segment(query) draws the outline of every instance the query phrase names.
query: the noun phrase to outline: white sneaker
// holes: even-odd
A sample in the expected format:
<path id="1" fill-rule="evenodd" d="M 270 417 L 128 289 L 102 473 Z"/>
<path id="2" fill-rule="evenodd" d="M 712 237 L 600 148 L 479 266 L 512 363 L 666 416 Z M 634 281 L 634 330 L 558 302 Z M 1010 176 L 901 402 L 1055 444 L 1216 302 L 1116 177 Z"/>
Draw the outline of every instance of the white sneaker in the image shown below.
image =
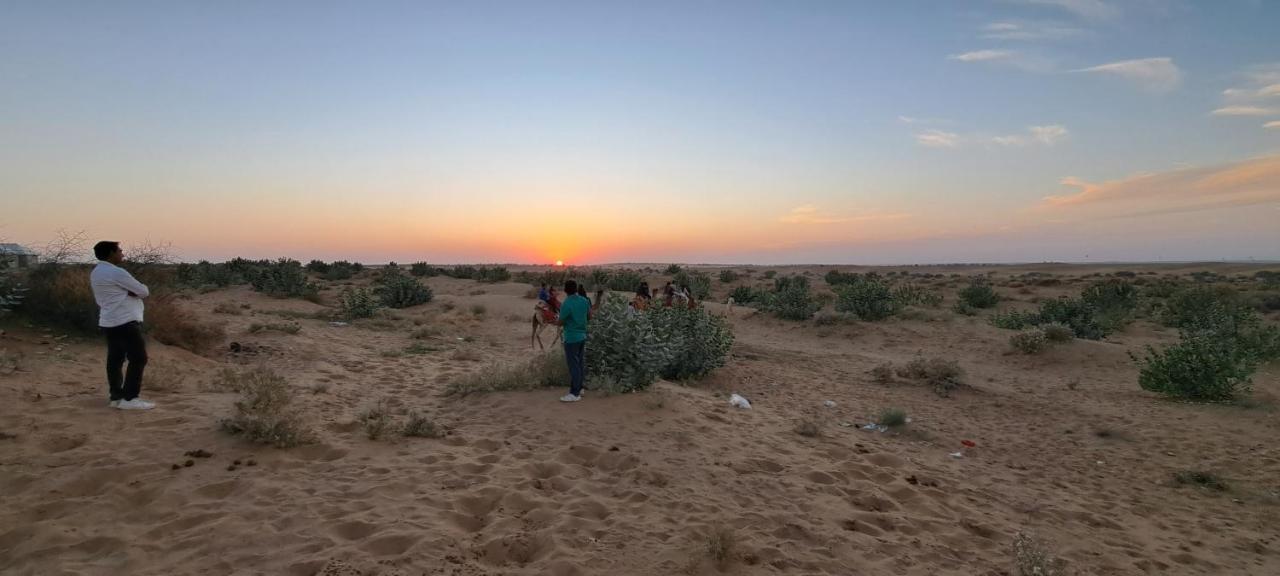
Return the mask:
<path id="1" fill-rule="evenodd" d="M 567 394 L 559 399 L 562 402 L 576 402 L 581 400 L 581 396 L 571 394 Z"/>
<path id="2" fill-rule="evenodd" d="M 108 406 L 112 408 L 116 408 L 121 400 L 110 400 Z"/>
<path id="3" fill-rule="evenodd" d="M 117 403 L 116 408 L 123 410 L 149 410 L 155 407 L 154 403 L 136 398 L 132 400 L 122 400 Z"/>

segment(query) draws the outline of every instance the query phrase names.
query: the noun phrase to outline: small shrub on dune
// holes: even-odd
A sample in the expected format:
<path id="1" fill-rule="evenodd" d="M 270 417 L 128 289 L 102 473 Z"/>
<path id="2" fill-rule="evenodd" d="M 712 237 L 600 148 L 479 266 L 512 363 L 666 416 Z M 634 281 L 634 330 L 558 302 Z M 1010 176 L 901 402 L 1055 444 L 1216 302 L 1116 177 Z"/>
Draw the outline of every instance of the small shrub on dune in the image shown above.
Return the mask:
<path id="1" fill-rule="evenodd" d="M 408 415 L 405 423 L 401 431 L 402 435 L 408 437 L 431 438 L 441 438 L 444 434 L 444 430 L 428 417 L 424 414 L 412 410 Z"/>
<path id="2" fill-rule="evenodd" d="M 797 422 L 794 431 L 801 436 L 812 438 L 817 437 L 821 435 L 821 426 L 817 421 L 809 418 L 805 418 Z"/>
<path id="3" fill-rule="evenodd" d="M 737 281 L 739 279 L 739 275 L 735 270 L 730 269 L 721 270 L 718 276 L 719 281 L 724 284 L 730 284 Z"/>
<path id="4" fill-rule="evenodd" d="M 907 416 L 906 411 L 898 408 L 885 408 L 880 412 L 877 424 L 890 428 L 901 427 L 907 423 Z"/>
<path id="5" fill-rule="evenodd" d="M 511 274 L 506 267 L 498 266 L 481 266 L 474 271 L 473 279 L 480 282 L 489 283 L 493 283 L 506 282 L 511 280 Z"/>
<path id="6" fill-rule="evenodd" d="M 413 277 L 398 273 L 384 276 L 377 291 L 382 303 L 391 308 L 405 308 L 429 302 L 434 298 L 432 290 Z"/>
<path id="7" fill-rule="evenodd" d="M 736 555 L 737 547 L 737 539 L 735 533 L 731 527 L 721 525 L 713 528 L 706 538 L 706 552 L 718 569 L 723 570 L 732 562 Z"/>
<path id="8" fill-rule="evenodd" d="M 538 355 L 528 361 L 510 365 L 495 365 L 487 366 L 476 372 L 460 377 L 447 385 L 444 392 L 445 396 L 465 396 L 473 394 L 503 391 L 532 390 L 555 386 L 566 386 L 569 380 L 568 370 L 561 352 L 552 351 Z"/>
<path id="9" fill-rule="evenodd" d="M 1046 350 L 1049 346 L 1049 341 L 1042 330 L 1035 329 L 1021 332 L 1010 337 L 1009 341 L 1011 348 L 1023 354 L 1038 354 Z"/>
<path id="10" fill-rule="evenodd" d="M 311 441 L 313 435 L 303 424 L 300 414 L 293 404 L 293 396 L 285 379 L 268 368 L 258 367 L 237 375 L 228 376 L 229 386 L 241 392 L 241 397 L 235 404 L 235 413 L 229 418 L 222 420 L 221 427 L 229 433 L 240 435 L 253 442 L 284 448 L 300 445 Z"/>
<path id="11" fill-rule="evenodd" d="M 780 318 L 788 320 L 806 320 L 810 318 L 820 309 L 820 305 L 816 302 L 811 293 L 808 279 L 802 276 L 790 276 L 776 279 L 773 293 L 768 294 L 762 303 L 763 308 Z"/>
<path id="12" fill-rule="evenodd" d="M 669 275 L 674 275 L 678 274 L 684 270 L 679 264 L 668 264 L 664 271 L 664 274 Z"/>
<path id="13" fill-rule="evenodd" d="M 225 330 L 221 325 L 202 323 L 193 315 L 178 304 L 170 294 L 148 299 L 146 310 L 146 322 L 142 325 L 154 339 L 165 344 L 179 347 L 198 354 L 205 352 L 222 343 L 225 338 Z"/>
<path id="14" fill-rule="evenodd" d="M 1111 279 L 1090 284 L 1081 292 L 1081 301 L 1091 309 L 1094 320 L 1105 333 L 1111 333 L 1119 330 L 1129 323 L 1137 306 L 1137 290 L 1130 282 L 1117 279 Z"/>
<path id="15" fill-rule="evenodd" d="M 264 331 L 274 331 L 289 334 L 297 334 L 301 329 L 300 324 L 289 322 L 283 323 L 252 323 L 248 329 L 250 333 L 256 333 Z"/>
<path id="16" fill-rule="evenodd" d="M 1241 345 L 1237 341 L 1209 331 L 1183 331 L 1179 342 L 1160 350 L 1148 346 L 1144 357 L 1134 357 L 1140 364 L 1139 384 L 1143 389 L 1182 399 L 1209 401 L 1221 401 L 1230 400 L 1248 393 L 1251 385 L 1251 377 L 1260 360 L 1257 351 Z"/>
<path id="17" fill-rule="evenodd" d="M 960 300 L 970 307 L 980 309 L 992 308 L 1000 301 L 1000 297 L 991 286 L 987 280 L 980 278 L 976 278 L 971 281 L 969 285 L 960 290 L 959 295 Z"/>
<path id="18" fill-rule="evenodd" d="M 931 386 L 937 394 L 946 397 L 951 391 L 960 387 L 963 383 L 963 371 L 956 361 L 937 358 L 916 357 L 905 365 L 897 369 L 898 376 L 922 382 Z"/>
<path id="19" fill-rule="evenodd" d="M 369 291 L 363 288 L 347 288 L 342 291 L 339 298 L 339 303 L 342 316 L 348 319 L 371 318 L 380 306 Z"/>
<path id="20" fill-rule="evenodd" d="M 739 285 L 731 291 L 730 296 L 735 303 L 743 305 L 751 304 L 763 301 L 767 297 L 767 292 L 752 287 Z"/>
<path id="21" fill-rule="evenodd" d="M 481 316 L 487 314 L 487 308 L 482 304 L 473 304 L 470 309 L 471 313 L 476 316 Z"/>
<path id="22" fill-rule="evenodd" d="M 413 276 L 418 277 L 430 277 L 439 275 L 439 270 L 425 262 L 416 262 L 410 265 L 409 273 Z"/>
<path id="23" fill-rule="evenodd" d="M 898 307 L 915 306 L 923 306 L 934 308 L 940 307 L 943 301 L 943 296 L 938 293 L 927 289 L 917 284 L 905 283 L 897 286 L 893 289 L 892 294 L 893 300 Z"/>
<path id="24" fill-rule="evenodd" d="M 90 266 L 45 263 L 36 267 L 27 274 L 23 304 L 17 309 L 28 319 L 86 333 L 92 333 L 98 330 L 98 310 L 89 281 Z"/>
<path id="25" fill-rule="evenodd" d="M 645 312 L 650 318 L 655 331 L 666 344 L 669 355 L 658 373 L 664 378 L 680 380 L 692 378 L 699 378 L 724 365 L 734 341 L 734 336 L 723 318 L 709 313 L 705 308 L 654 307 Z"/>
<path id="26" fill-rule="evenodd" d="M 998 312 L 992 315 L 990 321 L 992 325 L 998 328 L 1014 330 L 1021 330 L 1030 326 L 1034 326 L 1038 321 L 1037 314 L 1012 310 L 1005 312 Z"/>
<path id="27" fill-rule="evenodd" d="M 891 363 L 886 362 L 873 367 L 869 373 L 876 382 L 884 384 L 893 382 L 894 378 L 894 369 Z"/>
<path id="28" fill-rule="evenodd" d="M 318 287 L 307 280 L 306 274 L 300 262 L 294 260 L 282 258 L 258 270 L 249 281 L 255 290 L 277 298 L 305 298 L 313 295 L 318 291 Z"/>
<path id="29" fill-rule="evenodd" d="M 900 310 L 901 305 L 894 297 L 888 285 L 876 279 L 860 279 L 853 282 L 840 284 L 836 286 L 837 298 L 835 307 L 837 311 L 850 313 L 861 319 L 872 321 L 881 320 L 893 315 Z"/>
<path id="30" fill-rule="evenodd" d="M 694 298 L 699 301 L 704 300 L 710 295 L 711 287 L 711 277 L 707 274 L 703 272 L 695 270 L 682 270 L 673 277 L 673 284 L 677 287 L 684 286 L 688 286 Z"/>
<path id="31" fill-rule="evenodd" d="M 814 315 L 813 321 L 816 326 L 830 326 L 842 324 L 848 322 L 848 318 L 844 315 L 839 313 L 820 312 Z"/>
<path id="32" fill-rule="evenodd" d="M 773 270 L 768 270 L 763 273 L 763 277 L 766 279 L 773 279 L 777 276 L 777 272 Z"/>
<path id="33" fill-rule="evenodd" d="M 1075 333 L 1070 327 L 1060 323 L 1051 322 L 1040 325 L 1040 329 L 1043 333 L 1048 341 L 1052 343 L 1062 343 L 1072 341 L 1075 337 Z"/>
<path id="34" fill-rule="evenodd" d="M 331 265 L 321 260 L 313 259 L 305 265 L 307 271 L 322 275 L 326 274 L 331 269 Z"/>
<path id="35" fill-rule="evenodd" d="M 1216 491 L 1226 491 L 1228 487 L 1225 481 L 1224 481 L 1213 473 L 1200 470 L 1183 470 L 1174 473 L 1174 479 L 1176 483 L 1184 485 L 1191 485 Z"/>
<path id="36" fill-rule="evenodd" d="M 376 440 L 385 435 L 393 425 L 390 405 L 386 397 L 377 401 L 357 414 L 356 420 L 361 426 L 369 439 Z"/>
<path id="37" fill-rule="evenodd" d="M 605 284 L 609 290 L 626 293 L 633 293 L 645 280 L 644 274 L 638 271 L 630 269 L 617 269 L 609 272 L 607 284 Z M 593 283 L 592 288 L 597 289 L 602 285 Z"/>
<path id="38" fill-rule="evenodd" d="M 323 274 L 325 280 L 334 281 L 347 280 L 352 278 L 358 271 L 355 264 L 345 261 L 334 261 Z"/>

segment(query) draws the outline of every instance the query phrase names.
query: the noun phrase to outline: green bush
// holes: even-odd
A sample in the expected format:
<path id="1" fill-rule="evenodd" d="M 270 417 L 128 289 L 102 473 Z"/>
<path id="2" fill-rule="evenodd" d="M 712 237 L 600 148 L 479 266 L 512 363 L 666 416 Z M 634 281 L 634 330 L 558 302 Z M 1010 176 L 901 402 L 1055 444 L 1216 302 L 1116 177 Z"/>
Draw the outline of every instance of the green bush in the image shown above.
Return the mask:
<path id="1" fill-rule="evenodd" d="M 673 284 L 677 287 L 684 286 L 688 286 L 694 298 L 699 301 L 705 300 L 710 295 L 711 287 L 711 277 L 706 273 L 695 270 L 682 270 L 673 277 Z"/>
<path id="2" fill-rule="evenodd" d="M 630 269 L 620 269 L 610 271 L 607 286 L 610 290 L 629 293 L 633 293 L 642 283 L 646 281 L 644 274 L 639 271 Z M 592 287 L 598 289 L 598 285 Z"/>
<path id="3" fill-rule="evenodd" d="M 943 300 L 943 295 L 918 285 L 909 283 L 903 283 L 893 288 L 893 298 L 898 307 L 915 306 L 926 306 L 932 308 L 936 308 L 940 306 Z"/>
<path id="4" fill-rule="evenodd" d="M 1249 392 L 1252 374 L 1260 360 L 1256 351 L 1239 345 L 1231 339 L 1210 331 L 1183 331 L 1179 342 L 1158 351 L 1148 345 L 1144 358 L 1135 358 L 1140 364 L 1139 384 L 1143 389 L 1183 399 L 1217 401 L 1228 400 Z"/>
<path id="5" fill-rule="evenodd" d="M 425 262 L 416 262 L 412 264 L 411 263 L 409 271 L 412 276 L 419 277 L 432 277 L 440 274 L 440 270 L 432 266 Z"/>
<path id="6" fill-rule="evenodd" d="M 181 263 L 175 267 L 175 278 L 178 284 L 185 286 L 196 287 L 212 286 L 225 287 L 235 284 L 242 284 L 248 281 L 246 277 L 239 274 L 230 266 L 226 264 L 216 264 L 202 260 L 195 264 Z"/>
<path id="7" fill-rule="evenodd" d="M 1129 282 L 1116 279 L 1110 279 L 1091 284 L 1082 291 L 1081 301 L 1092 310 L 1092 316 L 1104 333 L 1110 333 L 1118 330 L 1129 322 L 1137 305 L 1138 296 L 1136 288 Z"/>
<path id="8" fill-rule="evenodd" d="M 776 279 L 774 291 L 768 294 L 766 298 L 760 303 L 764 309 L 783 319 L 801 321 L 810 319 L 821 307 L 814 299 L 811 293 L 808 279 L 802 276 L 789 276 Z"/>
<path id="9" fill-rule="evenodd" d="M 277 298 L 314 298 L 319 288 L 307 280 L 306 272 L 299 261 L 282 258 L 259 269 L 251 279 L 251 284 L 255 290 Z"/>
<path id="10" fill-rule="evenodd" d="M 763 277 L 766 279 L 773 279 L 777 276 L 777 272 L 773 270 L 768 270 L 763 273 Z"/>
<path id="11" fill-rule="evenodd" d="M 343 261 L 334 261 L 324 273 L 324 279 L 331 281 L 337 281 L 350 279 L 359 271 L 357 268 L 358 264 L 353 264 L 345 260 Z"/>
<path id="12" fill-rule="evenodd" d="M 673 344 L 661 337 L 655 324 L 658 314 L 638 313 L 626 305 L 626 298 L 612 297 L 602 302 L 591 320 L 589 350 L 587 354 L 587 377 L 593 389 L 603 389 L 615 392 L 630 392 L 646 389 L 658 378 L 675 355 Z M 663 310 L 662 306 L 654 306 L 652 310 Z"/>
<path id="13" fill-rule="evenodd" d="M 1004 329 L 1017 330 L 1021 330 L 1030 326 L 1035 326 L 1038 322 L 1038 317 L 1037 313 L 1022 312 L 1014 310 L 1003 312 L 998 312 L 992 315 L 990 321 L 993 326 Z"/>
<path id="14" fill-rule="evenodd" d="M 377 289 L 377 293 L 382 304 L 391 308 L 404 308 L 429 302 L 433 297 L 432 290 L 413 277 L 398 273 L 384 275 L 380 280 L 380 285 Z"/>
<path id="15" fill-rule="evenodd" d="M 1049 346 L 1049 342 L 1044 332 L 1037 329 L 1020 332 L 1011 336 L 1009 340 L 1011 348 L 1024 354 L 1037 354 L 1046 350 Z"/>
<path id="16" fill-rule="evenodd" d="M 902 426 L 907 423 L 907 416 L 906 411 L 898 408 L 885 408 L 880 413 L 877 424 L 890 428 L 894 428 Z"/>
<path id="17" fill-rule="evenodd" d="M 824 275 L 824 279 L 829 286 L 835 287 L 843 285 L 856 283 L 862 280 L 862 276 L 857 273 L 845 273 L 834 269 L 829 271 Z"/>
<path id="18" fill-rule="evenodd" d="M 854 282 L 837 284 L 836 288 L 837 298 L 835 306 L 836 311 L 851 313 L 863 320 L 875 321 L 883 319 L 893 315 L 900 310 L 902 305 L 895 299 L 889 287 L 884 283 L 878 280 L 868 279 L 860 279 Z"/>
<path id="19" fill-rule="evenodd" d="M 999 302 L 1000 297 L 985 279 L 980 278 L 976 278 L 971 281 L 969 285 L 960 290 L 959 295 L 960 300 L 970 307 L 979 309 L 992 308 Z"/>
<path id="20" fill-rule="evenodd" d="M 661 372 L 662 377 L 670 379 L 699 378 L 724 365 L 734 340 L 733 334 L 722 317 L 710 314 L 704 307 L 673 307 L 669 308 L 655 306 L 647 310 L 646 314 L 651 316 L 653 325 L 660 338 L 664 338 L 671 348 L 671 355 Z"/>
<path id="21" fill-rule="evenodd" d="M 739 279 L 739 274 L 735 271 L 731 269 L 725 269 L 719 272 L 718 278 L 721 283 L 728 284 L 735 282 Z"/>
<path id="22" fill-rule="evenodd" d="M 765 291 L 747 286 L 741 285 L 734 288 L 730 293 L 730 297 L 738 304 L 749 304 L 764 301 L 769 294 Z"/>
<path id="23" fill-rule="evenodd" d="M 371 318 L 380 306 L 378 302 L 369 290 L 362 288 L 345 288 L 339 296 L 339 304 L 342 316 L 348 319 Z"/>
<path id="24" fill-rule="evenodd" d="M 1100 324 L 1094 314 L 1094 310 L 1081 299 L 1062 297 L 1056 299 L 1043 302 L 1036 316 L 1035 324 L 1056 323 L 1062 324 L 1071 328 L 1076 337 L 1085 339 L 1098 340 L 1106 336 L 1108 332 L 1107 328 Z"/>
<path id="25" fill-rule="evenodd" d="M 678 274 L 684 270 L 679 264 L 673 264 L 668 265 L 664 271 L 664 274 L 669 275 L 674 275 Z"/>
<path id="26" fill-rule="evenodd" d="M 313 259 L 304 266 L 308 271 L 323 275 L 327 273 L 331 269 L 331 265 L 321 260 Z"/>
<path id="27" fill-rule="evenodd" d="M 477 281 L 487 283 L 493 283 L 506 282 L 511 280 L 511 274 L 506 267 L 498 266 L 479 266 L 473 274 L 472 278 Z"/>
<path id="28" fill-rule="evenodd" d="M 1194 328 L 1211 324 L 1214 318 L 1220 317 L 1224 314 L 1235 317 L 1243 312 L 1244 304 L 1236 291 L 1227 286 L 1190 286 L 1174 293 L 1165 302 L 1159 314 L 1159 321 L 1166 326 L 1181 328 Z"/>

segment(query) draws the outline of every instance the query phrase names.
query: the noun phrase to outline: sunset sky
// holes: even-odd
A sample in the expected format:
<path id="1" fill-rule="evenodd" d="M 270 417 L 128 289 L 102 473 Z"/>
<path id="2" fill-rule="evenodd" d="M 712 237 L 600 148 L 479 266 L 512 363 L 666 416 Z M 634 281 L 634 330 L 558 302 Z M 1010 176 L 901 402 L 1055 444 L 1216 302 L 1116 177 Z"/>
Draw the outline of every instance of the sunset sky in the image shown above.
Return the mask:
<path id="1" fill-rule="evenodd" d="M 996 0 L 895 2 L 66 2 L 50 0 L 0 3 L 0 239 L 38 247 L 62 229 L 129 242 L 170 242 L 183 259 L 283 256 L 380 262 L 505 262 L 890 263 L 1280 259 L 1280 1 Z"/>

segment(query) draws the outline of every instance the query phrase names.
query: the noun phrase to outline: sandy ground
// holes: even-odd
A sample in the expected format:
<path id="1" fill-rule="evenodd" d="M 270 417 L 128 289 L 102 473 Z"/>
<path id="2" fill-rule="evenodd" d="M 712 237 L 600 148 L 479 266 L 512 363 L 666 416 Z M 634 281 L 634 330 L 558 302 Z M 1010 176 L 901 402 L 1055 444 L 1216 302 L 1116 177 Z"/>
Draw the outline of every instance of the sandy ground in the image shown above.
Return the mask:
<path id="1" fill-rule="evenodd" d="M 318 311 L 319 304 L 267 298 L 243 287 L 197 295 L 182 303 L 208 321 L 225 323 L 229 340 L 251 345 L 252 353 L 196 355 L 153 342 L 146 395 L 160 405 L 154 412 L 124 412 L 106 408 L 102 343 L 32 327 L 9 327 L 0 346 L 20 358 L 20 371 L 0 377 L 0 500 L 0 573 L 18 575 L 93 574 L 669 575 L 674 574 L 1014 574 L 1012 542 L 1016 532 L 1033 532 L 1079 574 L 1280 574 L 1280 418 L 1280 366 L 1263 367 L 1250 405 L 1195 405 L 1167 402 L 1141 390 L 1128 351 L 1177 336 L 1143 321 L 1104 342 L 1076 341 L 1035 357 L 1008 354 L 1007 332 L 945 308 L 917 319 L 829 326 L 780 321 L 739 308 L 730 315 L 738 339 L 727 367 L 691 387 L 663 382 L 644 393 L 560 404 L 561 390 L 445 398 L 439 393 L 450 380 L 490 362 L 513 362 L 530 356 L 527 286 L 432 278 L 437 300 L 378 321 L 339 327 L 304 318 L 299 333 L 248 332 L 249 324 L 283 321 L 272 311 Z M 320 438 L 315 445 L 285 450 L 256 446 L 219 431 L 217 421 L 231 413 L 234 393 L 209 391 L 205 383 L 219 367 L 263 362 L 288 376 Z M 382 396 L 398 410 L 420 409 L 453 429 L 444 439 L 367 439 L 353 416 Z M 919 354 L 955 359 L 966 369 L 968 386 L 946 399 L 905 380 L 877 384 L 867 371 L 884 362 L 904 363 Z M 903 407 L 913 420 L 903 433 L 879 433 L 859 429 L 886 406 Z M 1212 470 L 1230 483 L 1226 493 L 1175 484 L 1172 473 L 1184 469 Z M 1082 287 L 1080 281 L 1053 288 L 1001 288 L 1013 307 Z M 706 554 L 707 535 L 719 529 L 734 534 L 733 555 L 721 566 Z M 996 269 L 999 277 L 1036 270 L 1080 277 L 1098 268 L 1041 266 Z M 803 419 L 821 423 L 819 437 L 802 436 L 794 430 Z M 964 274 L 985 271 L 975 267 L 912 268 L 908 270 Z M 1111 268 L 1179 273 L 1191 268 L 1169 265 Z M 728 405 L 732 391 L 752 399 L 749 412 Z M 420 341 L 431 349 L 423 354 L 388 355 Z M 174 471 L 197 448 L 214 454 Z M 213 313 L 219 303 L 243 310 L 239 316 Z M 425 326 L 439 331 L 424 341 L 409 336 Z M 1249 266 L 1216 266 L 1220 273 L 1248 272 Z M 816 287 L 825 269 L 812 268 Z"/>

